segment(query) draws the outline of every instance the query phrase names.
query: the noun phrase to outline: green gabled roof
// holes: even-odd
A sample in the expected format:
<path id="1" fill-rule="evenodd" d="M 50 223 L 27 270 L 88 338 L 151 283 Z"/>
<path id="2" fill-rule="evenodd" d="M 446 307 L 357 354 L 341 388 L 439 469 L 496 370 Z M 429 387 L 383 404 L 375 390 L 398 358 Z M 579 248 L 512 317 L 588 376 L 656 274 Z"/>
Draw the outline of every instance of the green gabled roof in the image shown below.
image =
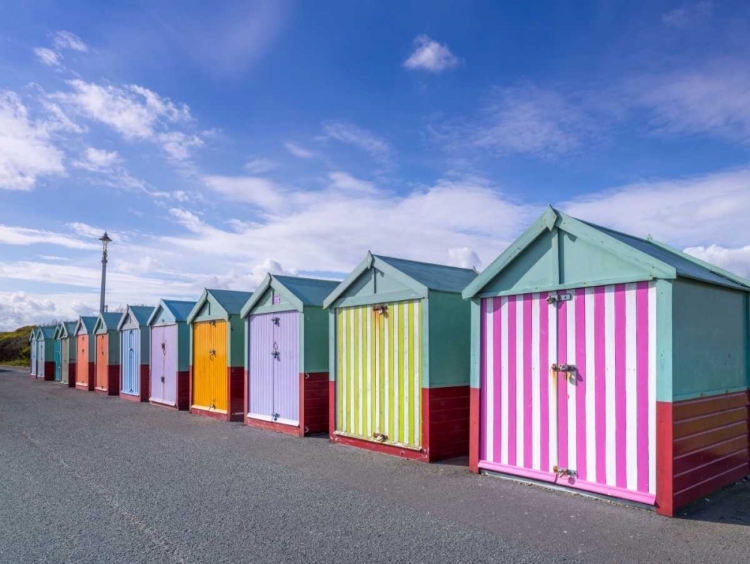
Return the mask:
<path id="1" fill-rule="evenodd" d="M 374 267 L 392 276 L 418 294 L 425 298 L 429 290 L 458 293 L 470 282 L 476 278 L 477 274 L 475 270 L 421 262 L 378 255 L 374 255 L 368 251 L 365 258 L 324 300 L 323 307 L 328 308 L 365 272 Z"/>
<path id="2" fill-rule="evenodd" d="M 336 286 L 340 283 L 339 281 L 277 275 L 271 275 L 276 279 L 305 305 L 316 306 L 322 306 L 324 300 Z"/>
<path id="3" fill-rule="evenodd" d="M 81 326 L 85 329 L 87 334 L 92 334 L 98 318 L 94 316 L 81 316 L 77 322 L 76 321 L 76 326 L 74 331 L 74 335 L 78 333 Z"/>
<path id="4" fill-rule="evenodd" d="M 229 290 L 205 289 L 201 296 L 194 306 L 187 318 L 187 322 L 191 323 L 198 315 L 203 306 L 209 298 L 210 295 L 224 311 L 228 315 L 238 315 L 244 306 L 253 294 L 252 292 L 233 291 Z"/>
<path id="5" fill-rule="evenodd" d="M 120 321 L 126 313 L 105 312 L 100 314 L 96 319 L 96 323 L 94 327 L 94 332 L 98 334 L 111 331 L 116 330 Z"/>
<path id="6" fill-rule="evenodd" d="M 117 329 L 120 330 L 125 326 L 130 314 L 134 316 L 137 323 L 140 327 L 146 326 L 150 317 L 156 308 L 149 306 L 128 306 L 126 310 L 122 315 L 118 323 Z"/>
<path id="7" fill-rule="evenodd" d="M 477 294 L 509 265 L 546 230 L 552 230 L 556 227 L 563 231 L 568 232 L 642 267 L 654 278 L 673 279 L 677 277 L 684 277 L 698 280 L 712 284 L 750 291 L 750 281 L 706 263 L 652 239 L 643 239 L 571 217 L 549 206 L 544 214 L 479 275 L 475 281 L 465 288 L 462 294 L 465 299 L 472 298 Z"/>
<path id="8" fill-rule="evenodd" d="M 53 338 L 56 330 L 56 326 L 41 326 L 43 327 L 39 327 L 39 332 L 42 337 L 46 339 L 50 339 Z"/>
<path id="9" fill-rule="evenodd" d="M 74 336 L 77 322 L 62 322 L 61 325 L 61 329 L 60 334 L 61 338 Z"/>
<path id="10" fill-rule="evenodd" d="M 166 300 L 162 300 L 162 303 L 172 314 L 177 322 L 182 322 L 186 321 L 196 302 L 192 301 Z"/>
<path id="11" fill-rule="evenodd" d="M 147 325 L 151 325 L 155 320 L 161 310 L 167 311 L 174 319 L 175 323 L 186 322 L 191 312 L 197 303 L 192 301 L 169 300 L 161 299 L 158 305 L 154 308 L 147 321 Z"/>
<path id="12" fill-rule="evenodd" d="M 459 293 L 479 275 L 475 270 L 457 267 L 421 262 L 378 255 L 372 255 L 376 258 L 380 259 L 431 290 Z"/>
<path id="13" fill-rule="evenodd" d="M 272 287 L 284 294 L 299 312 L 306 306 L 315 306 L 322 307 L 325 298 L 335 289 L 339 282 L 335 281 L 289 276 L 284 276 L 268 273 L 255 291 L 250 299 L 246 302 L 241 311 L 241 316 L 245 317 L 251 312 L 267 290 Z"/>

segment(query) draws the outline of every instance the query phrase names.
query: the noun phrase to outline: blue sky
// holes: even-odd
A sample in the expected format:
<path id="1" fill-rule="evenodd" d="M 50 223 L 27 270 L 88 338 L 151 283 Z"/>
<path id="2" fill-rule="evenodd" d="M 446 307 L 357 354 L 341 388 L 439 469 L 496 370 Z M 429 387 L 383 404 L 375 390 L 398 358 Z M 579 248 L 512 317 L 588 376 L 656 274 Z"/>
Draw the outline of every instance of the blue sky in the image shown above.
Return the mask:
<path id="1" fill-rule="evenodd" d="M 7 4 L 0 22 L 0 329 L 76 316 L 97 309 L 100 268 L 97 237 L 107 228 L 115 241 L 110 248 L 108 300 L 111 309 L 128 303 L 155 303 L 160 297 L 195 298 L 205 286 L 252 290 L 267 271 L 341 278 L 370 250 L 414 259 L 481 268 L 489 264 L 550 202 L 573 215 L 639 235 L 648 234 L 744 275 L 750 275 L 750 6 L 745 2 L 437 2 L 293 2 L 153 2 L 103 3 L 70 0 Z"/>

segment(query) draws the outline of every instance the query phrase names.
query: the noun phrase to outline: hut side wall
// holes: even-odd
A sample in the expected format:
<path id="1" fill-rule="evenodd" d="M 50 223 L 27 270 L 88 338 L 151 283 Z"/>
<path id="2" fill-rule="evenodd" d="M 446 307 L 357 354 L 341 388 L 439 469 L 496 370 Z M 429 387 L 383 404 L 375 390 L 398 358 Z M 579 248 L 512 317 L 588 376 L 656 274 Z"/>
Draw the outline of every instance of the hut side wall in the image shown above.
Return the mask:
<path id="1" fill-rule="evenodd" d="M 671 403 L 660 402 L 662 446 L 670 445 L 660 465 L 660 485 L 666 493 L 660 512 L 670 515 L 677 509 L 723 486 L 733 483 L 750 473 L 750 393 L 748 389 L 748 294 L 679 278 L 672 286 L 672 361 Z"/>

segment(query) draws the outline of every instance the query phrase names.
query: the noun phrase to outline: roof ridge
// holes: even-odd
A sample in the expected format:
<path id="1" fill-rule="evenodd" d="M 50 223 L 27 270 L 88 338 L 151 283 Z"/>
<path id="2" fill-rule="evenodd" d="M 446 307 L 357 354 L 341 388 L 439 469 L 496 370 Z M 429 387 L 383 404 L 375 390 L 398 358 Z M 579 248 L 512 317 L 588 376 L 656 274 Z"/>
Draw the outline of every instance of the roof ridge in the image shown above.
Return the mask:
<path id="1" fill-rule="evenodd" d="M 387 260 L 389 259 L 399 261 L 410 262 L 416 264 L 421 264 L 427 266 L 431 266 L 473 272 L 477 272 L 471 268 L 460 267 L 438 263 L 434 263 L 409 259 L 394 257 L 385 255 L 373 254 L 373 256 L 378 258 Z"/>

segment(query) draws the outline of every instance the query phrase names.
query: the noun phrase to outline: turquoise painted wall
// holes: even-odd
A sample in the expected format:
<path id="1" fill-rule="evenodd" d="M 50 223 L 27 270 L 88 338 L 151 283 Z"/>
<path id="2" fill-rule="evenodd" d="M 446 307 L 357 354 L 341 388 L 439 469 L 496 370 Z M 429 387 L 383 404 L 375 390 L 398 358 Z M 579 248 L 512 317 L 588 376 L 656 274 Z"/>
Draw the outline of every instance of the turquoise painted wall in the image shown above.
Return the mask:
<path id="1" fill-rule="evenodd" d="M 269 313 L 283 311 L 287 311 L 298 308 L 291 301 L 284 292 L 280 292 L 273 288 L 274 280 L 272 286 L 267 289 L 253 308 L 252 313 L 258 314 L 263 313 Z M 277 303 L 273 304 L 275 296 Z"/>
<path id="2" fill-rule="evenodd" d="M 190 327 L 186 322 L 177 323 L 177 337 L 178 359 L 178 371 L 188 371 L 190 367 L 191 357 L 191 349 L 190 351 L 191 341 Z"/>
<path id="3" fill-rule="evenodd" d="M 319 307 L 306 306 L 303 313 L 304 319 L 303 325 L 304 329 L 304 333 L 303 338 L 300 342 L 303 349 L 303 372 L 327 372 L 329 369 L 329 348 L 328 344 L 329 334 L 329 312 Z"/>
<path id="4" fill-rule="evenodd" d="M 748 389 L 748 320 L 747 293 L 709 285 L 681 278 L 673 283 L 673 314 L 672 318 L 673 336 L 673 401 Z"/>
<path id="5" fill-rule="evenodd" d="M 333 307 L 345 307 L 414 299 L 419 299 L 424 297 L 392 277 L 373 267 L 362 273 L 333 305 Z"/>
<path id="6" fill-rule="evenodd" d="M 631 282 L 651 279 L 647 270 L 587 241 L 555 228 L 551 231 L 545 231 L 480 292 L 480 296 L 495 296 L 503 294 L 519 294 L 561 288 L 585 287 L 620 282 Z"/>
<path id="7" fill-rule="evenodd" d="M 468 386 L 470 382 L 471 330 L 471 303 L 462 299 L 461 295 L 430 290 L 428 299 L 423 306 L 429 310 L 428 323 L 428 350 L 425 356 L 429 363 L 429 367 L 423 367 L 425 375 L 430 381 L 423 381 L 423 386 L 433 388 L 463 385 Z"/>
<path id="8" fill-rule="evenodd" d="M 231 315 L 229 322 L 229 338 L 228 365 L 231 367 L 241 367 L 245 366 L 245 321 L 238 315 Z"/>

